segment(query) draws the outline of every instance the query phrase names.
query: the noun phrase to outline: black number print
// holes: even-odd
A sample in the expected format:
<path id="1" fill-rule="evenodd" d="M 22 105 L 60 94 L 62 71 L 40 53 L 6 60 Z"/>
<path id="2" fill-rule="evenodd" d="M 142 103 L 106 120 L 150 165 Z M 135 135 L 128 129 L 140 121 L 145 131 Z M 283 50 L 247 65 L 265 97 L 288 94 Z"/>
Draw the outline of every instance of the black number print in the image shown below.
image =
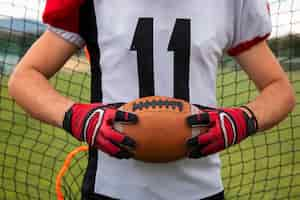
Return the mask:
<path id="1" fill-rule="evenodd" d="M 174 97 L 176 98 L 183 99 L 189 101 L 189 73 L 190 63 L 191 29 L 191 19 L 176 19 L 175 25 L 171 36 L 167 50 L 174 52 Z M 154 86 L 154 73 L 153 68 L 154 61 L 153 52 L 154 48 L 153 39 L 154 29 L 153 18 L 139 18 L 130 50 L 137 51 L 137 59 L 139 82 L 139 87 L 140 97 L 151 96 L 155 95 Z"/>

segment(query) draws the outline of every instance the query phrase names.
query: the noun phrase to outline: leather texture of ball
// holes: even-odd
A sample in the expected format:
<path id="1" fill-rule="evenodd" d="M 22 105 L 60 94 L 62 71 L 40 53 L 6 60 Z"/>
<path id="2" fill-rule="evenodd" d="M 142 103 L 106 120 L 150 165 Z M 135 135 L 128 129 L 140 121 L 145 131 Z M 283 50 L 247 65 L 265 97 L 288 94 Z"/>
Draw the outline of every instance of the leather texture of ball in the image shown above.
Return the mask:
<path id="1" fill-rule="evenodd" d="M 135 154 L 135 159 L 147 162 L 168 162 L 177 160 L 186 157 L 188 149 L 186 147 L 186 140 L 191 137 L 195 136 L 204 131 L 204 129 L 196 128 L 190 128 L 186 121 L 186 117 L 201 111 L 198 108 L 185 101 L 169 97 L 154 96 L 137 99 L 124 105 L 118 109 L 125 111 L 135 113 L 138 117 L 138 123 L 133 125 L 116 123 L 114 128 L 126 134 L 137 142 L 137 146 L 134 152 Z"/>

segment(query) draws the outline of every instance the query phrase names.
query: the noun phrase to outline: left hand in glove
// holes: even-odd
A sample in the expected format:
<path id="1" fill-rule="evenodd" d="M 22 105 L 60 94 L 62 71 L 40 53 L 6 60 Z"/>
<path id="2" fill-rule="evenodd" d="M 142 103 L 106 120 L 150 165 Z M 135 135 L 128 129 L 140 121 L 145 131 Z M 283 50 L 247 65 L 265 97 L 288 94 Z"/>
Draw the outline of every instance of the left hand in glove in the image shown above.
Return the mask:
<path id="1" fill-rule="evenodd" d="M 199 134 L 198 136 L 191 138 L 186 142 L 190 150 L 188 157 L 193 158 L 198 158 L 206 156 L 215 153 L 219 152 L 235 144 L 239 143 L 250 135 L 255 133 L 258 128 L 257 121 L 252 111 L 248 107 L 244 106 L 240 108 L 208 108 L 202 109 L 201 113 L 190 116 L 187 119 L 188 124 L 192 127 L 198 127 L 200 126 L 209 128 L 207 132 Z M 246 109 L 249 113 L 249 114 L 245 111 Z"/>

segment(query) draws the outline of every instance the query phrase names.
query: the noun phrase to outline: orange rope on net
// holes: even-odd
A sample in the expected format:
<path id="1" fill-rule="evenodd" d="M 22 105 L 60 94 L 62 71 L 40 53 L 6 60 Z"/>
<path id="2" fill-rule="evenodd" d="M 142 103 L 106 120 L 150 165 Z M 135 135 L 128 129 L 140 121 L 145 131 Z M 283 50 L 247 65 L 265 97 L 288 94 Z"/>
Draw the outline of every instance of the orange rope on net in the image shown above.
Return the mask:
<path id="1" fill-rule="evenodd" d="M 89 52 L 87 48 L 87 46 L 85 46 L 84 49 L 85 55 L 88 61 L 90 62 L 90 56 Z"/>
<path id="2" fill-rule="evenodd" d="M 79 153 L 84 151 L 88 151 L 88 146 L 81 146 L 75 149 L 67 155 L 67 156 L 62 167 L 61 168 L 56 178 L 56 190 L 57 200 L 64 200 L 64 196 L 61 190 L 61 187 L 62 179 L 64 175 L 68 169 L 74 156 Z"/>

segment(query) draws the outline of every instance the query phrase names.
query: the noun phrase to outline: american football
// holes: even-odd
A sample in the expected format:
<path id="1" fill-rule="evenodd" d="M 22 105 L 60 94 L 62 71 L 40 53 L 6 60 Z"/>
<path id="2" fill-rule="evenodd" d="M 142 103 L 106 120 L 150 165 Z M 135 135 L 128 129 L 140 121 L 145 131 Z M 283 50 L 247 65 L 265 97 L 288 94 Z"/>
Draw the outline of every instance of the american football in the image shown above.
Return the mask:
<path id="1" fill-rule="evenodd" d="M 198 108 L 185 101 L 169 97 L 155 96 L 142 98 L 137 99 L 122 106 L 120 110 L 134 113 L 138 116 L 139 122 L 135 125 L 129 125 L 118 123 L 115 124 L 115 128 L 120 131 L 125 133 L 137 142 L 137 146 L 135 150 L 135 159 L 147 162 L 168 162 L 177 160 L 185 157 L 187 153 L 186 140 L 194 135 L 198 135 L 200 131 L 204 132 L 204 128 L 190 128 L 185 121 L 187 116 L 201 111 Z"/>

